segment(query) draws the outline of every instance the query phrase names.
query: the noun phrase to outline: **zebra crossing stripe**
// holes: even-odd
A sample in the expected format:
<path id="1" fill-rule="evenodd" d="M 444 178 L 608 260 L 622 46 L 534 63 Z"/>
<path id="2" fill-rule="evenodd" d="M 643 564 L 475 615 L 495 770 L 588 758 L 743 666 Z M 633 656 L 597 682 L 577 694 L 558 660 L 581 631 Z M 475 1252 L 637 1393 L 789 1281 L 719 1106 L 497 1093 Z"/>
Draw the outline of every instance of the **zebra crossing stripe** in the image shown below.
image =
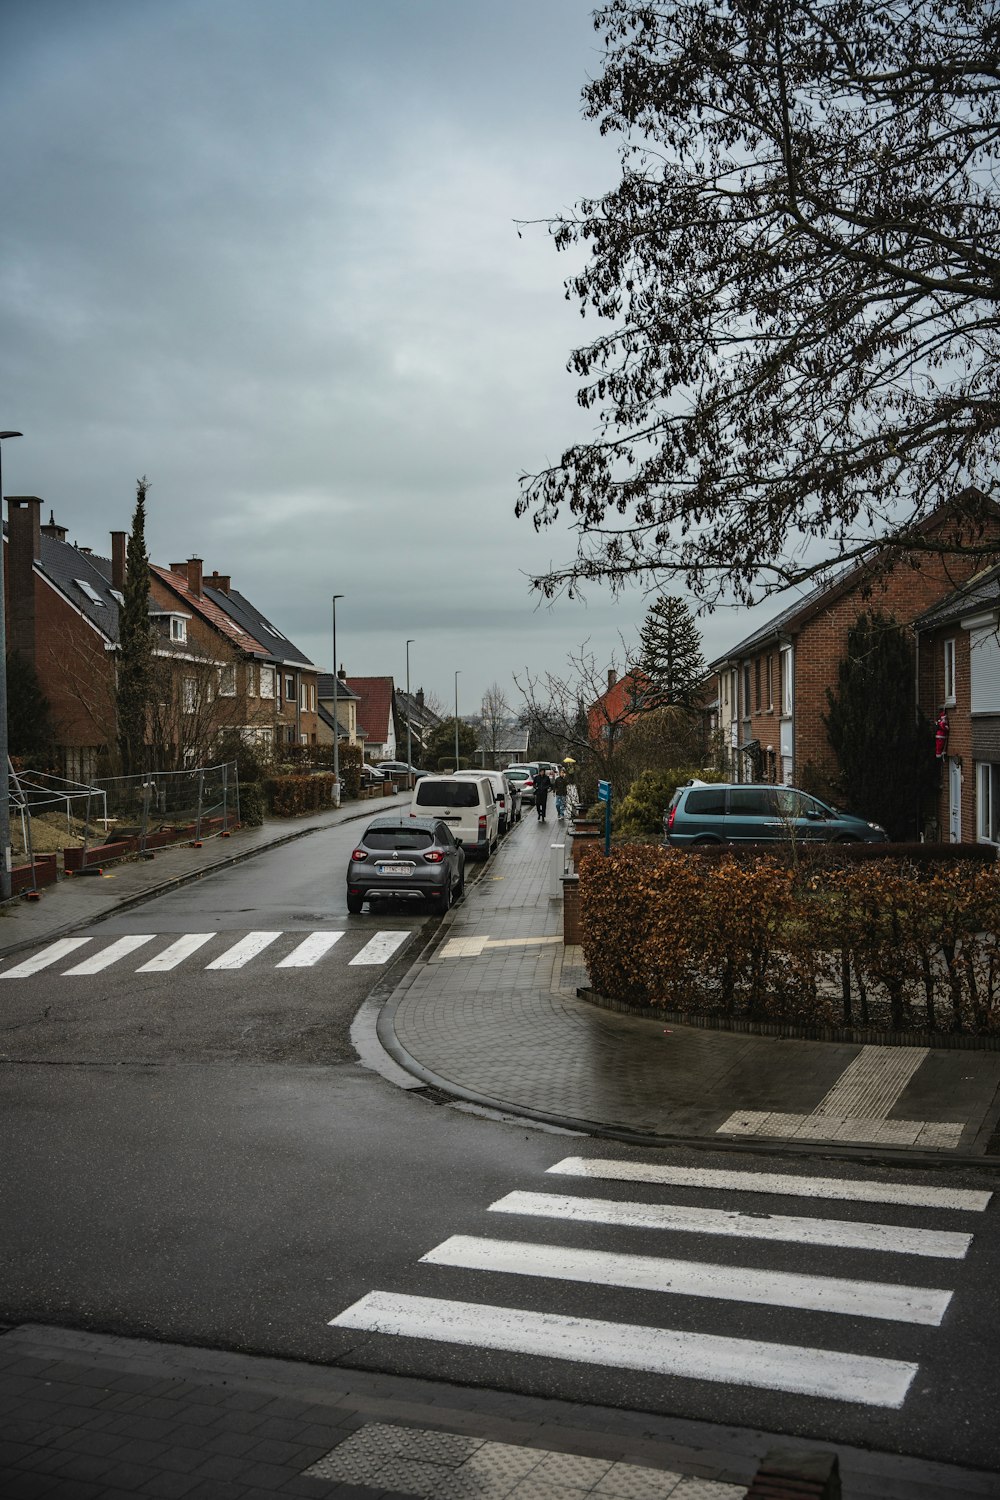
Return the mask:
<path id="1" fill-rule="evenodd" d="M 422 1257 L 422 1262 L 444 1266 L 587 1283 L 631 1289 L 936 1326 L 940 1324 L 953 1294 L 946 1290 L 803 1275 L 723 1265 L 466 1236 L 453 1236 Z"/>
<path id="2" fill-rule="evenodd" d="M 407 931 L 386 931 L 377 933 L 348 963 L 352 966 L 384 965 L 410 935 Z"/>
<path id="3" fill-rule="evenodd" d="M 233 970 L 242 967 L 282 935 L 280 931 L 261 931 L 251 932 L 206 966 L 206 970 Z"/>
<path id="4" fill-rule="evenodd" d="M 322 932 L 318 931 L 312 933 L 304 939 L 283 959 L 276 966 L 277 968 L 294 967 L 308 967 L 315 964 L 344 935 L 343 931 Z"/>
<path id="5" fill-rule="evenodd" d="M 174 969 L 184 960 L 210 940 L 214 933 L 203 933 L 185 934 L 172 943 L 158 955 L 138 968 L 136 973 L 155 972 L 162 972 Z"/>
<path id="6" fill-rule="evenodd" d="M 775 1215 L 759 1215 L 696 1207 L 626 1202 L 516 1191 L 490 1205 L 490 1211 L 629 1227 L 791 1242 L 841 1248 L 853 1248 L 952 1259 L 964 1258 L 973 1237 L 969 1234 L 874 1223 L 865 1223 Z"/>
<path id="7" fill-rule="evenodd" d="M 892 1182 L 884 1183 L 816 1177 L 801 1177 L 778 1173 L 762 1173 L 653 1165 L 648 1163 L 568 1157 L 547 1168 L 548 1173 L 595 1179 L 633 1182 L 700 1189 L 720 1189 L 929 1208 L 976 1211 L 984 1211 L 991 1200 L 991 1192 Z"/>
<path id="8" fill-rule="evenodd" d="M 120 959 L 125 957 L 155 939 L 156 934 L 142 934 L 122 937 L 98 953 L 89 957 L 73 967 L 64 971 L 66 976 L 85 975 L 92 975 L 107 969 Z"/>
<path id="9" fill-rule="evenodd" d="M 882 1407 L 900 1408 L 918 1368 L 914 1363 L 808 1348 L 496 1306 L 373 1291 L 331 1320 L 329 1326 L 510 1352 L 716 1382 L 723 1382 Z"/>
<path id="10" fill-rule="evenodd" d="M 87 937 L 71 937 L 58 940 L 26 960 L 5 971 L 0 977 L 5 978 L 18 978 L 27 977 L 57 962 L 91 940 Z"/>

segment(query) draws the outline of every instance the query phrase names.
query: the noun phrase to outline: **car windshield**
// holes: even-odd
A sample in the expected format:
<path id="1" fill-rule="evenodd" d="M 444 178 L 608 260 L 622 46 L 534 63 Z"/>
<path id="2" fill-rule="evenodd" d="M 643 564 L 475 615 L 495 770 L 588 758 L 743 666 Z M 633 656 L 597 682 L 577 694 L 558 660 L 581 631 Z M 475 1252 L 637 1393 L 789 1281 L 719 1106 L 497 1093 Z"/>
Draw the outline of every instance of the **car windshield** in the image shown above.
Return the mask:
<path id="1" fill-rule="evenodd" d="M 416 790 L 416 804 L 423 806 L 462 808 L 476 807 L 480 799 L 479 787 L 472 781 L 456 781 L 429 782 L 425 780 L 418 783 Z"/>
<path id="2" fill-rule="evenodd" d="M 504 773 L 510 781 L 530 779 L 530 773 L 522 770 L 510 770 Z"/>
<path id="3" fill-rule="evenodd" d="M 369 830 L 365 835 L 363 842 L 371 850 L 422 850 L 431 847 L 434 841 L 432 836 L 428 831 L 409 828 L 388 828 L 382 827 Z"/>

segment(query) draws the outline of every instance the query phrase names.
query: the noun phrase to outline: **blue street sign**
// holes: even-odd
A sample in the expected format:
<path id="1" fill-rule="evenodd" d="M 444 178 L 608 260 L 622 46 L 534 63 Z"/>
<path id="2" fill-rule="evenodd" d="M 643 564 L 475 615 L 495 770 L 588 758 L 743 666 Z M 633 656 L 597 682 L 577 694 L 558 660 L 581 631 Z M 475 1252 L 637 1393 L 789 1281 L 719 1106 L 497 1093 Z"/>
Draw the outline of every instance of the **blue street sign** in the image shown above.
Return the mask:
<path id="1" fill-rule="evenodd" d="M 604 802 L 609 802 L 611 799 L 611 783 L 603 780 L 598 780 L 598 800 Z"/>

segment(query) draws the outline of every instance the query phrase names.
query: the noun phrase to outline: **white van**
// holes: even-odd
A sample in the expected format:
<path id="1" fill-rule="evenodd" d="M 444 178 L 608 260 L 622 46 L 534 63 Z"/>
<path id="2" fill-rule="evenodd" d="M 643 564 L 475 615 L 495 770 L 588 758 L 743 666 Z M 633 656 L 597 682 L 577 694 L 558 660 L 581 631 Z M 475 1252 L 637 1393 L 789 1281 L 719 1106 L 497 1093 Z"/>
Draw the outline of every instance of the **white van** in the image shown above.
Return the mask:
<path id="1" fill-rule="evenodd" d="M 485 860 L 497 844 L 499 836 L 499 811 L 492 784 L 487 776 L 473 776 L 429 775 L 421 778 L 412 790 L 410 815 L 414 817 L 434 817 L 446 823 L 467 854 Z"/>

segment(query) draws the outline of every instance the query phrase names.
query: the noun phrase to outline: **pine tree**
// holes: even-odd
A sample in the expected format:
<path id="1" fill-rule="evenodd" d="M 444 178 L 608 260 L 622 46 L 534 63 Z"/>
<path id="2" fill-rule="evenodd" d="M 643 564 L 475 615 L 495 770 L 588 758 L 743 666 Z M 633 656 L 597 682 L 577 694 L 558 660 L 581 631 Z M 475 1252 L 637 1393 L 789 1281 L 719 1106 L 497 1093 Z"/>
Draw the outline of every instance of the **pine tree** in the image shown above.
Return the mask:
<path id="1" fill-rule="evenodd" d="M 661 595 L 649 608 L 640 631 L 640 652 L 634 665 L 650 682 L 650 692 L 643 705 L 651 709 L 672 706 L 690 709 L 694 706 L 705 669 L 700 640 L 690 608 L 681 598 Z"/>
<path id="2" fill-rule="evenodd" d="M 127 546 L 124 603 L 119 612 L 119 652 L 116 694 L 117 732 L 123 775 L 137 774 L 146 768 L 148 756 L 146 740 L 152 694 L 154 635 L 149 616 L 150 567 L 145 538 L 145 503 L 149 483 L 143 478 L 137 481 L 136 505 Z"/>
<path id="3" fill-rule="evenodd" d="M 893 617 L 876 612 L 861 614 L 848 632 L 846 657 L 839 665 L 837 691 L 827 690 L 829 713 L 823 717 L 840 769 L 840 787 L 850 810 L 884 825 L 891 839 L 915 838 L 922 808 L 933 788 L 936 775 L 932 727 L 916 713 L 913 654 L 910 641 Z"/>

